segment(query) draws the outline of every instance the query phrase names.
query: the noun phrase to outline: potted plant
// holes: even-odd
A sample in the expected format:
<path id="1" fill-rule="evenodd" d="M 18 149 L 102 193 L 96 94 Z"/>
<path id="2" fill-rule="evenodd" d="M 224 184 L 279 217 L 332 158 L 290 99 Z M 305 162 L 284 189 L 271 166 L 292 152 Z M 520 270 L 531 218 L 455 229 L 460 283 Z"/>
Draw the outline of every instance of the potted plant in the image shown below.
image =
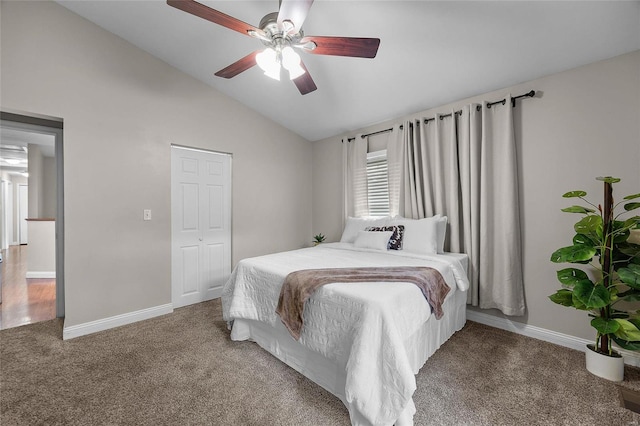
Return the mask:
<path id="1" fill-rule="evenodd" d="M 315 234 L 313 244 L 314 242 L 314 246 L 316 246 L 319 244 L 320 244 L 325 241 L 325 236 L 322 234 L 320 233 L 316 235 Z"/>
<path id="2" fill-rule="evenodd" d="M 565 212 L 584 215 L 574 226 L 575 234 L 572 245 L 558 249 L 551 256 L 551 262 L 580 264 L 587 270 L 571 267 L 557 271 L 557 277 L 563 287 L 549 297 L 555 303 L 581 310 L 588 311 L 592 326 L 597 330 L 595 343 L 587 346 L 586 355 L 587 369 L 592 373 L 610 380 L 619 381 L 623 379 L 624 361 L 621 355 L 612 348 L 613 341 L 621 348 L 640 351 L 640 314 L 636 311 L 625 309 L 622 302 L 640 302 L 640 245 L 629 241 L 631 231 L 640 227 L 640 216 L 622 218 L 628 213 L 640 207 L 640 202 L 630 200 L 640 199 L 640 193 L 624 197 L 622 202 L 614 204 L 613 187 L 621 179 L 610 177 L 600 177 L 596 179 L 604 182 L 604 203 L 596 206 L 587 200 L 585 191 L 571 191 L 564 194 L 563 198 L 578 198 L 589 206 L 574 205 L 561 210 Z M 622 204 L 622 213 L 616 213 Z"/>

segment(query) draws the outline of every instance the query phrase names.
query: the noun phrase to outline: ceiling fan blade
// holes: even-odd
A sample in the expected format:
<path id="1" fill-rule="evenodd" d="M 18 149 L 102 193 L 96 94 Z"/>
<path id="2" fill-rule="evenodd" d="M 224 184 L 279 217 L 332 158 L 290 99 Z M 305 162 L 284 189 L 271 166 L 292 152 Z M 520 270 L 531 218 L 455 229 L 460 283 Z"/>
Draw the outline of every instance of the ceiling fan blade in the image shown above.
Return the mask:
<path id="1" fill-rule="evenodd" d="M 302 37 L 298 44 L 303 45 L 312 41 L 316 46 L 314 49 L 303 48 L 304 52 L 321 55 L 329 55 L 354 57 L 371 58 L 375 57 L 381 40 L 377 38 L 362 38 L 340 37 L 314 36 Z"/>
<path id="2" fill-rule="evenodd" d="M 289 21 L 293 23 L 295 30 L 291 30 L 292 35 L 299 32 L 313 3 L 313 0 L 282 0 L 280 6 L 277 21 L 279 28 L 283 29 L 283 21 Z"/>
<path id="3" fill-rule="evenodd" d="M 256 65 L 256 61 L 255 56 L 260 52 L 259 50 L 253 52 L 239 60 L 215 73 L 216 76 L 225 78 L 229 79 L 243 72 Z"/>
<path id="4" fill-rule="evenodd" d="M 317 88 L 311 76 L 303 62 L 301 60 L 300 65 L 306 72 L 294 80 L 293 81 L 302 95 L 307 94 L 316 90 Z"/>
<path id="5" fill-rule="evenodd" d="M 248 31 L 253 31 L 257 33 L 263 33 L 260 29 L 246 23 L 216 10 L 197 2 L 193 0 L 167 0 L 167 4 L 171 6 L 191 14 L 228 28 L 246 35 L 250 35 Z"/>

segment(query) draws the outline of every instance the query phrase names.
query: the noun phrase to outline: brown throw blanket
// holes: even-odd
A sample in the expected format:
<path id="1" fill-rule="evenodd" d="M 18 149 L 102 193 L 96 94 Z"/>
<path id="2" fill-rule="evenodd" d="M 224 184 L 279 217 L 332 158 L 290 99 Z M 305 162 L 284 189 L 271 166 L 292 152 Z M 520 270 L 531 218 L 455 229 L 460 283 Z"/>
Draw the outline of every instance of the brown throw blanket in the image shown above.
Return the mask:
<path id="1" fill-rule="evenodd" d="M 287 275 L 282 286 L 276 311 L 292 336 L 298 341 L 302 330 L 304 304 L 314 291 L 325 284 L 336 283 L 365 282 L 407 282 L 412 283 L 419 287 L 435 315 L 436 319 L 443 317 L 442 304 L 450 289 L 439 272 L 433 268 L 425 267 L 366 267 L 364 268 L 342 268 L 302 270 L 293 272 Z"/>

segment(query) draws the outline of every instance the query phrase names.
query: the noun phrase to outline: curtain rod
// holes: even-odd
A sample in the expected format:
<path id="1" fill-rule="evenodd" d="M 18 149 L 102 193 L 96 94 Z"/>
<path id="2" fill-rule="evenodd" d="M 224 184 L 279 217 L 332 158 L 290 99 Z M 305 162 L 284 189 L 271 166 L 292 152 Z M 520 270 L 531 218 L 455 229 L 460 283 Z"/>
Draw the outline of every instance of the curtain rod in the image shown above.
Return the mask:
<path id="1" fill-rule="evenodd" d="M 516 100 L 521 98 L 530 97 L 534 97 L 536 92 L 532 90 L 524 94 L 511 98 L 512 107 L 516 107 Z M 362 135 L 361 134 L 361 138 L 367 137 L 392 131 L 394 128 L 390 128 Z M 502 98 L 504 99 L 493 102 L 487 103 L 487 108 L 491 108 L 493 105 L 500 104 L 504 105 L 506 102 L 506 98 Z M 439 116 L 441 120 L 446 117 L 452 116 L 452 112 L 448 114 L 444 114 Z M 435 121 L 436 117 L 424 119 L 425 124 L 430 121 Z M 454 114 L 458 115 L 462 115 L 462 110 L 454 111 Z M 348 138 L 348 142 L 355 140 L 355 136 L 350 138 Z M 481 110 L 481 105 L 479 105 L 475 108 L 479 111 Z M 400 125 L 400 129 L 402 129 L 404 125 Z"/>

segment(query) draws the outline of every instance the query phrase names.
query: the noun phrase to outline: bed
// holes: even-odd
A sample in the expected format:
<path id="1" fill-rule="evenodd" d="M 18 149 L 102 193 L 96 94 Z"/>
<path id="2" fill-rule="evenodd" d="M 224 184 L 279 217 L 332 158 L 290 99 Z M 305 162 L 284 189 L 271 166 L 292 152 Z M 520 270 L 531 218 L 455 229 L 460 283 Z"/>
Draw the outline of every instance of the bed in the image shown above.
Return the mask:
<path id="1" fill-rule="evenodd" d="M 285 363 L 338 397 L 347 406 L 352 425 L 412 425 L 416 409 L 412 399 L 416 386 L 415 376 L 426 361 L 446 340 L 463 327 L 466 319 L 466 293 L 468 286 L 465 254 L 421 253 L 404 250 L 382 250 L 363 246 L 355 242 L 326 243 L 315 247 L 245 259 L 239 262 L 225 286 L 222 295 L 223 317 L 231 326 L 231 340 L 252 340 Z M 304 309 L 304 326 L 299 340 L 295 340 L 275 313 L 283 281 L 289 273 L 306 269 L 380 267 L 430 267 L 438 270 L 450 288 L 442 306 L 445 315 L 437 321 L 418 286 L 405 282 L 333 283 L 319 288 L 306 303 Z"/>

